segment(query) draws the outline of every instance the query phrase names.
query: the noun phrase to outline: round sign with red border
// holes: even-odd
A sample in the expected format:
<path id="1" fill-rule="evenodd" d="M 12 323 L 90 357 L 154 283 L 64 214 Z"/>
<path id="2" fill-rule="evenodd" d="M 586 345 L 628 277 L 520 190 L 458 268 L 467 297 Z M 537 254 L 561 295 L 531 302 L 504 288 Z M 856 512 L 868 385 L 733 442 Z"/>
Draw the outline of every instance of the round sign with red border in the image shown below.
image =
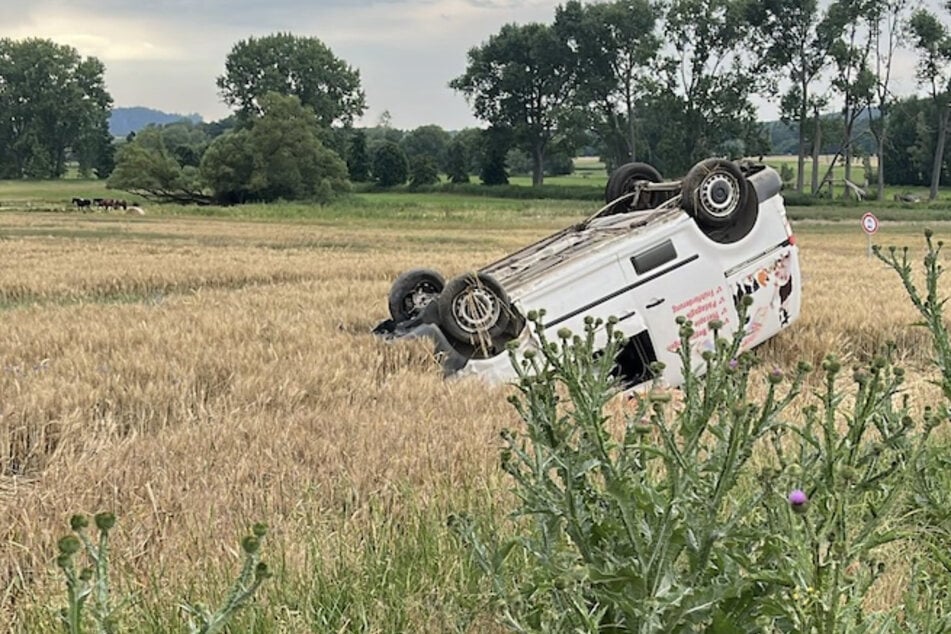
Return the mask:
<path id="1" fill-rule="evenodd" d="M 875 215 L 870 212 L 866 212 L 861 219 L 862 227 L 865 232 L 870 235 L 875 234 L 879 228 L 879 221 Z"/>

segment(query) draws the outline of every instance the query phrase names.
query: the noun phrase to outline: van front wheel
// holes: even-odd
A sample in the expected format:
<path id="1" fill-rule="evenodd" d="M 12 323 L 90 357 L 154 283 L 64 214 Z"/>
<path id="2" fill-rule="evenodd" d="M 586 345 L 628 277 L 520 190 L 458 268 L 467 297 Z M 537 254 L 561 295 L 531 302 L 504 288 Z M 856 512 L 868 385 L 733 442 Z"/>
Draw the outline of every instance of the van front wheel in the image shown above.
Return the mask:
<path id="1" fill-rule="evenodd" d="M 736 224 L 749 209 L 750 186 L 740 169 L 735 163 L 721 159 L 707 159 L 695 165 L 688 173 L 682 183 L 682 206 L 697 222 L 703 228 L 707 230 L 721 229 Z"/>
<path id="2" fill-rule="evenodd" d="M 474 356 L 485 358 L 498 353 L 508 337 L 506 331 L 511 322 L 512 312 L 509 298 L 497 280 L 485 273 L 467 273 L 449 281 L 436 301 L 439 309 L 439 323 L 444 333 L 451 339 L 474 351 Z"/>

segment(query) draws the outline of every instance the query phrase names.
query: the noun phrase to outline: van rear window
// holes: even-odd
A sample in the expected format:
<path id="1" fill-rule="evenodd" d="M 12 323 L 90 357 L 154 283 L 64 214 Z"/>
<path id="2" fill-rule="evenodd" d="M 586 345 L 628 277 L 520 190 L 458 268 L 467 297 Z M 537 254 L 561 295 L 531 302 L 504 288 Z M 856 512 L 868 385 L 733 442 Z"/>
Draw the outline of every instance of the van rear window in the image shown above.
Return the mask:
<path id="1" fill-rule="evenodd" d="M 638 275 L 643 274 L 676 259 L 677 254 L 671 240 L 667 240 L 634 255 L 630 259 Z"/>

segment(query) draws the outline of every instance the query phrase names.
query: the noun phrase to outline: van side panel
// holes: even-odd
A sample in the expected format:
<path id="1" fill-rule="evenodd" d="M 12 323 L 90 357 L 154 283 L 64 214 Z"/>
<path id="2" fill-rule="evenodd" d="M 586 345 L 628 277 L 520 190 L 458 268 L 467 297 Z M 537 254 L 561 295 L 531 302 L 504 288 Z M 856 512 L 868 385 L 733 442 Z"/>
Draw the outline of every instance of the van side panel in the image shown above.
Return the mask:
<path id="1" fill-rule="evenodd" d="M 752 303 L 747 310 L 745 322 L 742 326 L 747 333 L 743 341 L 743 349 L 749 349 L 761 343 L 794 322 L 799 316 L 801 301 L 801 279 L 798 260 L 798 249 L 794 246 L 784 246 L 734 272 L 727 281 L 736 306 L 746 296 L 752 298 Z"/>

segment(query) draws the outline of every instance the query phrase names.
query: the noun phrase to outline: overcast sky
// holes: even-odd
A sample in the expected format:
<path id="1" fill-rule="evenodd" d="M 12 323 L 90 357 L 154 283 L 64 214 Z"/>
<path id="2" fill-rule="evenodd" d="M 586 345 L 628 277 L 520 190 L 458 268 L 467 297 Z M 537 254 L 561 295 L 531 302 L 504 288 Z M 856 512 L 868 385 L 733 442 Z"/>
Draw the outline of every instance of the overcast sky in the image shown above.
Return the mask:
<path id="1" fill-rule="evenodd" d="M 552 22 L 555 8 L 565 0 L 0 0 L 0 35 L 15 38 L 42 37 L 73 46 L 82 54 L 98 56 L 106 66 L 105 80 L 116 106 L 145 106 L 179 114 L 197 112 L 206 120 L 216 120 L 230 113 L 218 97 L 215 80 L 223 71 L 225 58 L 236 41 L 281 31 L 320 38 L 335 54 L 360 71 L 368 109 L 360 123 L 374 126 L 383 111 L 390 111 L 393 127 L 408 129 L 433 122 L 451 130 L 478 124 L 462 96 L 447 87 L 448 82 L 464 72 L 467 51 L 498 31 L 504 23 Z M 902 62 L 903 92 L 913 88 L 913 57 L 905 55 Z M 761 103 L 761 118 L 776 118 L 776 107 Z"/>

